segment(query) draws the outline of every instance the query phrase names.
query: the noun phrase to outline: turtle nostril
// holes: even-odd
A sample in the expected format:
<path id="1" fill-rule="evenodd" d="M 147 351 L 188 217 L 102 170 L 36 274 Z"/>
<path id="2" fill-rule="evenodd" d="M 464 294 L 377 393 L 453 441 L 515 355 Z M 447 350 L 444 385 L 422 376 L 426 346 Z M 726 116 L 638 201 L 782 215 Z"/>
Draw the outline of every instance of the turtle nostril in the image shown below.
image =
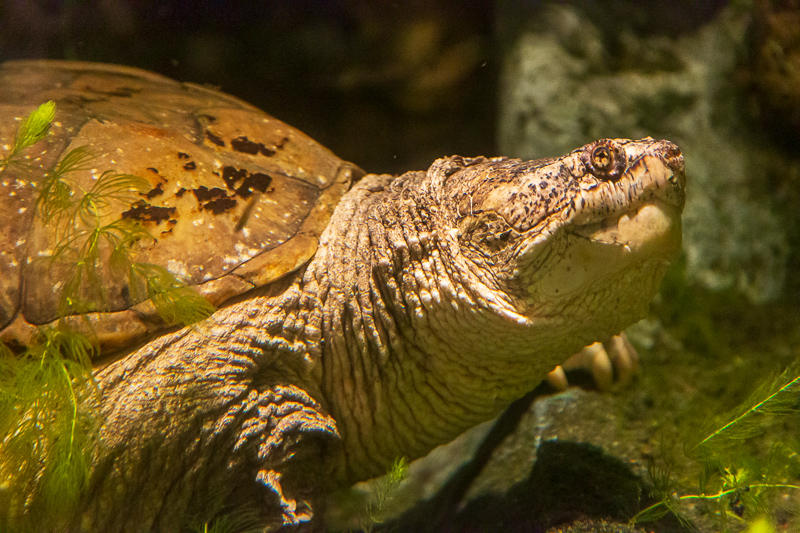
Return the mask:
<path id="1" fill-rule="evenodd" d="M 682 172 L 684 171 L 684 161 L 682 153 L 679 147 L 672 142 L 664 140 L 662 141 L 664 158 L 671 169 Z"/>
<path id="2" fill-rule="evenodd" d="M 666 154 L 669 158 L 673 158 L 680 157 L 682 154 L 681 150 L 674 144 L 667 141 Z"/>

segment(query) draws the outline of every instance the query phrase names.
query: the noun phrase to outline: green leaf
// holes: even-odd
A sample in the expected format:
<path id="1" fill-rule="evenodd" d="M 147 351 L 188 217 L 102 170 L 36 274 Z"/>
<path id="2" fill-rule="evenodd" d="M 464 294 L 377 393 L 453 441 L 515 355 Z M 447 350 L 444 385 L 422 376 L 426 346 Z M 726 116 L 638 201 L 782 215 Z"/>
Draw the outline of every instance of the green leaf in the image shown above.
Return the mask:
<path id="1" fill-rule="evenodd" d="M 74 149 L 67 153 L 61 160 L 45 177 L 37 201 L 38 214 L 46 223 L 69 210 L 73 193 L 73 189 L 66 179 L 65 175 L 70 172 L 89 169 L 86 163 L 95 157 L 84 145 Z"/>
<path id="2" fill-rule="evenodd" d="M 35 144 L 46 136 L 55 115 L 55 103 L 50 101 L 41 105 L 22 120 L 15 134 L 15 139 L 10 151 L 7 155 L 0 157 L 0 172 L 4 171 L 8 166 L 18 164 L 21 152 Z"/>
<path id="3" fill-rule="evenodd" d="M 17 153 L 31 146 L 45 137 L 55 116 L 56 105 L 53 101 L 49 101 L 41 105 L 24 120 L 17 131 L 13 151 Z"/>
<path id="4" fill-rule="evenodd" d="M 62 176 L 68 173 L 78 171 L 91 169 L 87 164 L 97 156 L 89 150 L 87 146 L 80 146 L 71 150 L 65 155 L 62 158 L 51 173 L 57 176 Z"/>
<path id="5" fill-rule="evenodd" d="M 76 212 L 81 221 L 88 226 L 99 224 L 99 219 L 110 206 L 113 200 L 130 204 L 138 198 L 138 194 L 149 189 L 149 183 L 144 178 L 127 174 L 119 174 L 114 171 L 105 171 L 97 180 L 91 189 L 82 196 L 78 202 Z"/>
<path id="6" fill-rule="evenodd" d="M 153 238 L 143 226 L 128 219 L 108 220 L 120 204 L 130 205 L 151 187 L 142 177 L 107 170 L 94 180 L 88 192 L 69 176 L 73 172 L 90 170 L 90 163 L 96 156 L 84 145 L 71 150 L 44 177 L 36 200 L 37 214 L 54 235 L 55 243 L 49 260 L 60 269 L 61 291 L 57 327 L 41 329 L 40 339 L 21 354 L 16 354 L 0 342 L 0 530 L 10 523 L 20 530 L 65 530 L 67 518 L 87 489 L 93 451 L 99 446 L 99 421 L 93 409 L 98 391 L 92 376 L 91 356 L 99 350 L 89 337 L 69 329 L 68 317 L 106 309 L 108 273 L 127 280 L 134 298 L 151 300 L 161 317 L 169 324 L 190 324 L 208 317 L 215 309 L 205 298 L 161 266 L 134 262 L 131 248 L 139 241 Z M 0 159 L 0 171 L 18 159 L 20 152 L 42 140 L 47 134 L 55 115 L 55 104 L 49 102 L 41 106 L 22 121 L 17 131 L 11 152 Z"/>
<path id="7" fill-rule="evenodd" d="M 182 324 L 186 325 L 198 322 L 210 316 L 215 310 L 214 306 L 192 288 L 180 281 L 166 269 L 157 265 L 146 263 L 134 263 L 131 268 L 131 292 L 136 300 L 143 300 L 145 296 L 151 300 L 161 318 L 168 324 Z"/>

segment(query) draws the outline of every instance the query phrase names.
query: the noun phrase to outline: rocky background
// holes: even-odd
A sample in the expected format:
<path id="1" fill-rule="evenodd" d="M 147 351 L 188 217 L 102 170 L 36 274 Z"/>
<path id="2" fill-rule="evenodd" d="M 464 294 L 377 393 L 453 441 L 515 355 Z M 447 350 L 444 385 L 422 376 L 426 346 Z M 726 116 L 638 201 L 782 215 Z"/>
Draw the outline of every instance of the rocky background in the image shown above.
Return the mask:
<path id="1" fill-rule="evenodd" d="M 633 531 L 745 530 L 766 514 L 778 532 L 798 530 L 799 491 L 776 491 L 761 509 L 748 499 L 749 486 L 768 479 L 768 460 L 776 445 L 797 440 L 797 413 L 782 419 L 733 455 L 740 479 L 729 496 L 705 505 L 693 500 L 678 507 L 692 527 L 671 516 L 635 527 L 626 521 L 660 497 L 653 490 L 667 486 L 679 494 L 698 494 L 700 482 L 732 473 L 705 469 L 689 451 L 713 415 L 742 403 L 758 384 L 800 356 L 800 13 L 798 0 L 604 1 L 467 0 L 459 2 L 393 1 L 196 2 L 99 0 L 95 2 L 7 1 L 0 3 L 0 60 L 39 57 L 115 62 L 146 68 L 178 79 L 217 86 L 302 129 L 340 155 L 375 173 L 425 168 L 441 155 L 501 155 L 530 158 L 558 155 L 599 137 L 665 137 L 684 150 L 690 186 L 684 219 L 685 253 L 668 275 L 651 317 L 628 331 L 641 354 L 643 371 L 636 385 L 611 394 L 577 388 L 533 401 L 544 389 L 519 402 L 495 423 L 487 423 L 413 467 L 408 481 L 392 489 L 389 503 L 373 515 L 394 531 Z M 330 504 L 330 524 L 342 529 L 363 527 L 372 485 L 340 495 Z M 765 473 L 744 480 L 744 471 Z M 795 481 L 800 470 L 781 475 Z"/>

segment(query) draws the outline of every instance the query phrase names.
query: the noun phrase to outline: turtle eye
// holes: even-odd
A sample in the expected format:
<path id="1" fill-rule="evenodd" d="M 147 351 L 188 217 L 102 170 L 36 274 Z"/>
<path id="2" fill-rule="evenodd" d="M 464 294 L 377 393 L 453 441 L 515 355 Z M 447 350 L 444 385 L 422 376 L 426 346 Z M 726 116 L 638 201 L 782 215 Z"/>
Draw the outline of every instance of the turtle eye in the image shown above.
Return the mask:
<path id="1" fill-rule="evenodd" d="M 612 169 L 614 165 L 614 155 L 608 147 L 604 146 L 597 146 L 592 152 L 591 156 L 593 165 L 597 170 L 606 171 L 606 172 Z"/>
<path id="2" fill-rule="evenodd" d="M 599 179 L 606 181 L 614 181 L 618 180 L 625 167 L 625 159 L 624 152 L 620 146 L 614 141 L 609 139 L 604 139 L 591 144 L 587 147 L 583 158 L 589 170 Z"/>

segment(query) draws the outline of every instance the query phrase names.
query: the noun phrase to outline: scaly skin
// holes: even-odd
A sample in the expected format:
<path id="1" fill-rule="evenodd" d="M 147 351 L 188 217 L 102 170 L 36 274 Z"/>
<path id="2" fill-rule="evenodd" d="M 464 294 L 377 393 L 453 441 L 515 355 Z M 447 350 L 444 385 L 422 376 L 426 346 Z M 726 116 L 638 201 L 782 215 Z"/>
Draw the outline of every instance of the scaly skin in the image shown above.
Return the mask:
<path id="1" fill-rule="evenodd" d="M 559 159 L 530 162 L 453 158 L 439 160 L 426 172 L 411 172 L 400 177 L 368 176 L 341 199 L 311 263 L 267 296 L 254 297 L 221 310 L 205 322 L 160 338 L 97 374 L 103 397 L 97 407 L 105 418 L 88 496 L 73 528 L 108 531 L 177 530 L 189 515 L 204 522 L 224 504 L 254 510 L 264 528 L 310 520 L 315 490 L 381 475 L 396 457 L 416 458 L 478 423 L 496 415 L 584 345 L 611 336 L 644 315 L 669 260 L 679 251 L 684 182 L 682 157 L 674 144 L 647 139 L 640 141 L 598 141 Z"/>

